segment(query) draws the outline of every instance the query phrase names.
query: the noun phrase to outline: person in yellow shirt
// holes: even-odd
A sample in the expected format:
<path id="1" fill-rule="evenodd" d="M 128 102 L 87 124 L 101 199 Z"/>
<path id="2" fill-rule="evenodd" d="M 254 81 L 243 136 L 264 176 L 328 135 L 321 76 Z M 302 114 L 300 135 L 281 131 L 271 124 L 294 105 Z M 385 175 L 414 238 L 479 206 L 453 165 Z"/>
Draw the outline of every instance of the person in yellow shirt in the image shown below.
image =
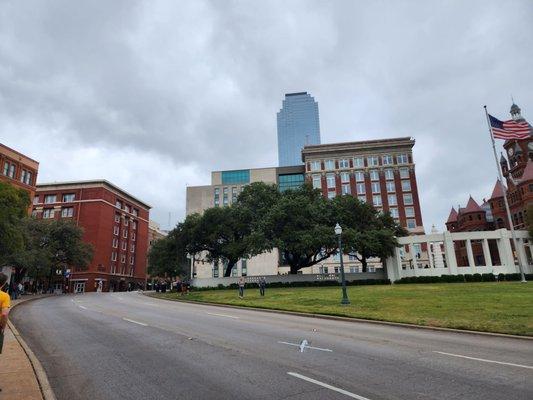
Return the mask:
<path id="1" fill-rule="evenodd" d="M 7 324 L 9 311 L 10 307 L 10 298 L 8 294 L 4 291 L 4 287 L 6 286 L 8 278 L 6 274 L 0 273 L 0 339 L 4 339 L 3 338 L 4 331 Z M 2 349 L 1 342 L 0 344 L 0 354 Z"/>

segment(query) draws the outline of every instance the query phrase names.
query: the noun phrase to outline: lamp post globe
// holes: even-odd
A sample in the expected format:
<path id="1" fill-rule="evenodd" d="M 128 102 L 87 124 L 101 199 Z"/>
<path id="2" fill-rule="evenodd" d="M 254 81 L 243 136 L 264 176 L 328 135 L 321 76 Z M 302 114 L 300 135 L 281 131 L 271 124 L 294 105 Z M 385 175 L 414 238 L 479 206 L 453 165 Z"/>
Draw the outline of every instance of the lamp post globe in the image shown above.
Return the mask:
<path id="1" fill-rule="evenodd" d="M 342 232 L 342 228 L 338 222 L 334 229 L 335 233 L 338 237 L 338 249 L 340 261 L 341 282 L 342 288 L 342 297 L 341 304 L 344 305 L 350 304 L 347 294 L 346 283 L 344 269 L 343 261 L 342 238 L 341 240 Z"/>

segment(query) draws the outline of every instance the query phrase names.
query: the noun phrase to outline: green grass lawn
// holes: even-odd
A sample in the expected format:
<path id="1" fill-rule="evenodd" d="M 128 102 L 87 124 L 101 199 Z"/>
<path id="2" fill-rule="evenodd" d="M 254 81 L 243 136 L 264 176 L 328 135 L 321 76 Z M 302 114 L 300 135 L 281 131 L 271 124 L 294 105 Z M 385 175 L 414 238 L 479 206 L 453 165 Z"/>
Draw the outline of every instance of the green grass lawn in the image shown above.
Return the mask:
<path id="1" fill-rule="evenodd" d="M 533 336 L 533 283 L 497 282 L 487 283 L 404 284 L 371 286 L 348 286 L 348 295 L 352 304 L 345 306 L 340 306 L 341 292 L 340 287 L 294 288 L 285 288 L 267 289 L 265 298 L 260 298 L 258 289 L 246 289 L 244 299 L 239 299 L 237 290 L 217 290 L 193 292 L 184 298 L 188 300 L 244 306 L 361 318 L 433 326 Z M 178 300 L 182 298 L 173 293 L 157 294 L 157 297 Z"/>

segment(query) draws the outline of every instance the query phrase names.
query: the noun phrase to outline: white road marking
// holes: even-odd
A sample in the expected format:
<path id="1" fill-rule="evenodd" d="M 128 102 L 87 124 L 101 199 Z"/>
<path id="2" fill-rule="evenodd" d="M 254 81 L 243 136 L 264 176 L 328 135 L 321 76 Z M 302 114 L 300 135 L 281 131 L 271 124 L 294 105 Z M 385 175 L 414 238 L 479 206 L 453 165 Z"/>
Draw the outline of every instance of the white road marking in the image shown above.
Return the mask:
<path id="1" fill-rule="evenodd" d="M 331 390 L 342 394 L 355 399 L 362 400 L 369 400 L 368 398 L 361 396 L 358 395 L 348 391 L 330 385 L 314 379 L 305 376 L 297 373 L 291 372 L 287 372 L 288 374 L 289 375 L 315 384 Z"/>
<path id="2" fill-rule="evenodd" d="M 490 363 L 494 363 L 498 364 L 505 365 L 513 366 L 522 368 L 533 369 L 533 366 L 524 365 L 512 363 L 497 361 L 479 358 L 472 357 L 456 354 L 437 351 L 434 351 L 434 353 L 450 356 L 468 359 L 484 362 Z"/>
<path id="3" fill-rule="evenodd" d="M 213 313 L 207 312 L 208 315 L 224 317 L 236 319 L 238 319 L 241 317 L 234 316 L 223 314 Z"/>
<path id="4" fill-rule="evenodd" d="M 332 352 L 332 350 L 330 349 L 315 347 L 306 345 L 305 348 L 307 348 L 321 351 Z M 278 341 L 278 343 L 288 345 L 299 347 L 302 346 L 299 344 L 286 342 L 282 341 Z"/>
<path id="5" fill-rule="evenodd" d="M 88 309 L 84 306 L 80 305 L 78 307 L 82 309 L 86 310 Z"/>
<path id="6" fill-rule="evenodd" d="M 122 318 L 123 320 L 133 323 L 143 326 L 148 326 L 147 324 L 137 321 L 126 318 Z"/>

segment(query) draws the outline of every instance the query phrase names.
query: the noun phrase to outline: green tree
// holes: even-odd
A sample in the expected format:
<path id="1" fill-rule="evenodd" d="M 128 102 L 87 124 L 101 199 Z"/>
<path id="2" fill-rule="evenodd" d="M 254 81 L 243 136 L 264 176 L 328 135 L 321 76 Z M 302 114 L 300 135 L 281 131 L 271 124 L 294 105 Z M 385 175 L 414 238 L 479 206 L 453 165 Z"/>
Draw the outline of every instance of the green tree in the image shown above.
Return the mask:
<path id="1" fill-rule="evenodd" d="M 237 206 L 229 206 L 227 207 L 215 207 L 206 210 L 199 220 L 193 236 L 195 240 L 193 243 L 189 243 L 190 251 L 199 250 L 205 252 L 205 258 L 208 262 L 217 263 L 221 262 L 225 264 L 225 269 L 224 276 L 228 277 L 239 259 L 248 258 L 256 254 L 251 248 L 249 241 L 249 236 L 251 232 L 251 225 L 246 218 L 246 214 L 243 209 Z"/>
<path id="2" fill-rule="evenodd" d="M 527 206 L 526 223 L 529 234 L 530 239 L 533 240 L 533 204 L 531 204 Z"/>
<path id="3" fill-rule="evenodd" d="M 22 221 L 27 215 L 30 202 L 28 193 L 9 184 L 0 182 L 0 267 L 10 265 L 14 256 L 24 249 L 24 239 L 22 227 Z"/>
<path id="4" fill-rule="evenodd" d="M 324 199 L 320 191 L 312 189 L 309 185 L 305 185 L 301 188 L 296 190 L 289 190 L 281 193 L 278 201 L 270 207 L 264 218 L 262 225 L 263 234 L 268 243 L 268 249 L 278 248 L 285 262 L 289 265 L 291 274 L 295 274 L 301 269 L 317 264 L 335 253 L 337 249 L 337 243 L 333 232 L 335 220 L 330 202 Z"/>
<path id="5" fill-rule="evenodd" d="M 350 196 L 340 196 L 335 198 L 332 202 L 335 217 L 343 229 L 343 252 L 354 256 L 361 262 L 363 272 L 367 272 L 368 268 L 368 259 L 375 257 L 383 259 L 393 255 L 394 250 L 398 245 L 397 237 L 406 235 L 407 231 L 403 228 L 391 217 L 389 213 L 382 213 L 375 210 L 371 205 L 361 202 L 357 198 Z"/>
<path id="6" fill-rule="evenodd" d="M 60 269 L 64 270 L 69 267 L 81 270 L 88 268 L 93 256 L 93 248 L 91 244 L 83 242 L 83 230 L 70 220 L 46 220 L 29 218 L 24 220 L 23 226 L 24 248 L 12 258 L 12 264 L 15 268 L 15 280 L 19 281 L 24 275 L 28 274 L 36 277 L 51 276 L 55 270 Z"/>
<path id="7" fill-rule="evenodd" d="M 186 246 L 183 234 L 183 223 L 180 223 L 177 227 L 170 232 L 167 236 L 156 241 L 152 246 L 148 254 L 148 272 L 151 276 L 168 277 L 184 276 L 187 275 L 187 268 L 188 264 Z"/>

